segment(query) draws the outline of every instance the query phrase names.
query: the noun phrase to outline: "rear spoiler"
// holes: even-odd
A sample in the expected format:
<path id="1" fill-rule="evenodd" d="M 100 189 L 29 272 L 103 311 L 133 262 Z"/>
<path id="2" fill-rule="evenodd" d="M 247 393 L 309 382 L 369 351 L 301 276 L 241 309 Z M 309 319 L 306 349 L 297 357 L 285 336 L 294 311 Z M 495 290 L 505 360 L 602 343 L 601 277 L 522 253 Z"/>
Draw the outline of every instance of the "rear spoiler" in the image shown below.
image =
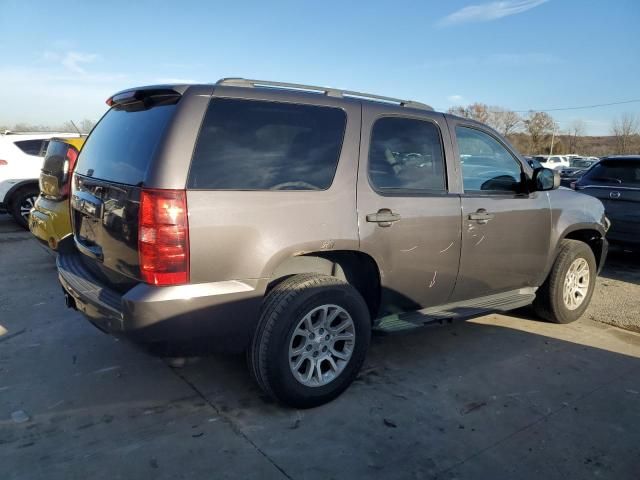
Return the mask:
<path id="1" fill-rule="evenodd" d="M 159 96 L 164 99 L 172 98 L 179 99 L 189 86 L 189 85 L 168 86 L 164 85 L 141 87 L 121 91 L 108 98 L 105 103 L 109 106 L 122 106 L 140 102 L 144 102 L 153 98 L 157 100 Z"/>

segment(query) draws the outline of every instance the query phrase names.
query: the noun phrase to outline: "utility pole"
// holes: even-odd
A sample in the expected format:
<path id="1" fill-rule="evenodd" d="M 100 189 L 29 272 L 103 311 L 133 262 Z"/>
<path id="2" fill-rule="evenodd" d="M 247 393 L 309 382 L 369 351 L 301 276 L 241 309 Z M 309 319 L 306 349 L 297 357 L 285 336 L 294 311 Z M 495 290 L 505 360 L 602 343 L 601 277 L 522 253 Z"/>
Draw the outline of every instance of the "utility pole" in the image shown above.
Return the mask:
<path id="1" fill-rule="evenodd" d="M 553 155 L 553 149 L 555 137 L 555 123 L 554 123 L 552 132 L 552 136 L 550 148 L 550 152 L 549 154 L 550 156 Z"/>

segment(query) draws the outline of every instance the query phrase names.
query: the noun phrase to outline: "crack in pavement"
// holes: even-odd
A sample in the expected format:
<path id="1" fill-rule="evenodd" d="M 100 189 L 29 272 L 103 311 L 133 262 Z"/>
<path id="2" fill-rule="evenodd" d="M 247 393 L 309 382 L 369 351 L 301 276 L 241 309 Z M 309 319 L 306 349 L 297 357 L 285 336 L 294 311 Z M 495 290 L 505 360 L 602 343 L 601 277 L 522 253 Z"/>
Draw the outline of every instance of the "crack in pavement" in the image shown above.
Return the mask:
<path id="1" fill-rule="evenodd" d="M 293 478 L 265 452 L 252 440 L 240 428 L 230 417 L 226 415 L 211 401 L 208 398 L 196 385 L 175 369 L 169 367 L 177 377 L 183 381 L 203 400 L 214 410 L 217 415 L 231 427 L 232 431 L 241 437 L 246 441 L 262 456 L 280 472 L 287 480 L 293 480 Z"/>
<path id="2" fill-rule="evenodd" d="M 484 453 L 502 444 L 506 441 L 544 421 L 570 406 L 567 402 L 565 404 L 535 420 L 486 447 L 479 450 L 466 458 L 447 468 L 436 473 L 433 478 L 437 478 L 444 474 L 449 472 L 471 460 L 478 457 Z M 640 369 L 632 368 L 608 382 L 605 383 L 581 395 L 575 399 L 574 403 L 579 402 L 596 392 L 618 381 Z"/>

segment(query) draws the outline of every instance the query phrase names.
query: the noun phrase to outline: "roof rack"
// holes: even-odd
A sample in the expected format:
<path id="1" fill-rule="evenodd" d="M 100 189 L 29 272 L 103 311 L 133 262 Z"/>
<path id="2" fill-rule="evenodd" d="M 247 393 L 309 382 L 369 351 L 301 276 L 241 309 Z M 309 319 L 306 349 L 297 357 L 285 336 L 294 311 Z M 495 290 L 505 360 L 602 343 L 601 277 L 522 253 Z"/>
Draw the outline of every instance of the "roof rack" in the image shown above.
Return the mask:
<path id="1" fill-rule="evenodd" d="M 342 98 L 346 97 L 367 100 L 396 104 L 400 106 L 419 109 L 434 110 L 431 106 L 423 103 L 410 100 L 404 100 L 396 98 L 377 95 L 360 92 L 324 87 L 291 83 L 237 78 L 224 78 L 215 83 L 216 85 L 225 86 L 256 88 L 266 88 L 279 89 L 303 92 L 317 93 L 331 97 Z"/>

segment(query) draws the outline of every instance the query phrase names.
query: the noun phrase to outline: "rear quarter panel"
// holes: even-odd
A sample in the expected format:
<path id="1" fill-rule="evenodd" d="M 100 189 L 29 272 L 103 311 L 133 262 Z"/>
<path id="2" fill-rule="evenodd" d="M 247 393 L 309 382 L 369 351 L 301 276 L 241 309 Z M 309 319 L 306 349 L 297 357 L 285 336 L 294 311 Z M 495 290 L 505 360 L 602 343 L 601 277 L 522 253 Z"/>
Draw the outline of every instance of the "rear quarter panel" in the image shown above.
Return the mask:
<path id="1" fill-rule="evenodd" d="M 347 113 L 347 120 L 343 145 L 332 185 L 326 191 L 244 191 L 188 190 L 187 195 L 190 241 L 190 275 L 191 283 L 269 278 L 280 263 L 290 257 L 314 251 L 357 250 L 359 245 L 356 206 L 356 185 L 361 113 L 360 102 L 338 101 L 329 97 L 318 96 L 317 102 L 293 93 L 270 92 L 266 94 L 258 90 L 227 88 L 216 88 L 216 96 L 284 101 L 340 107 Z"/>

